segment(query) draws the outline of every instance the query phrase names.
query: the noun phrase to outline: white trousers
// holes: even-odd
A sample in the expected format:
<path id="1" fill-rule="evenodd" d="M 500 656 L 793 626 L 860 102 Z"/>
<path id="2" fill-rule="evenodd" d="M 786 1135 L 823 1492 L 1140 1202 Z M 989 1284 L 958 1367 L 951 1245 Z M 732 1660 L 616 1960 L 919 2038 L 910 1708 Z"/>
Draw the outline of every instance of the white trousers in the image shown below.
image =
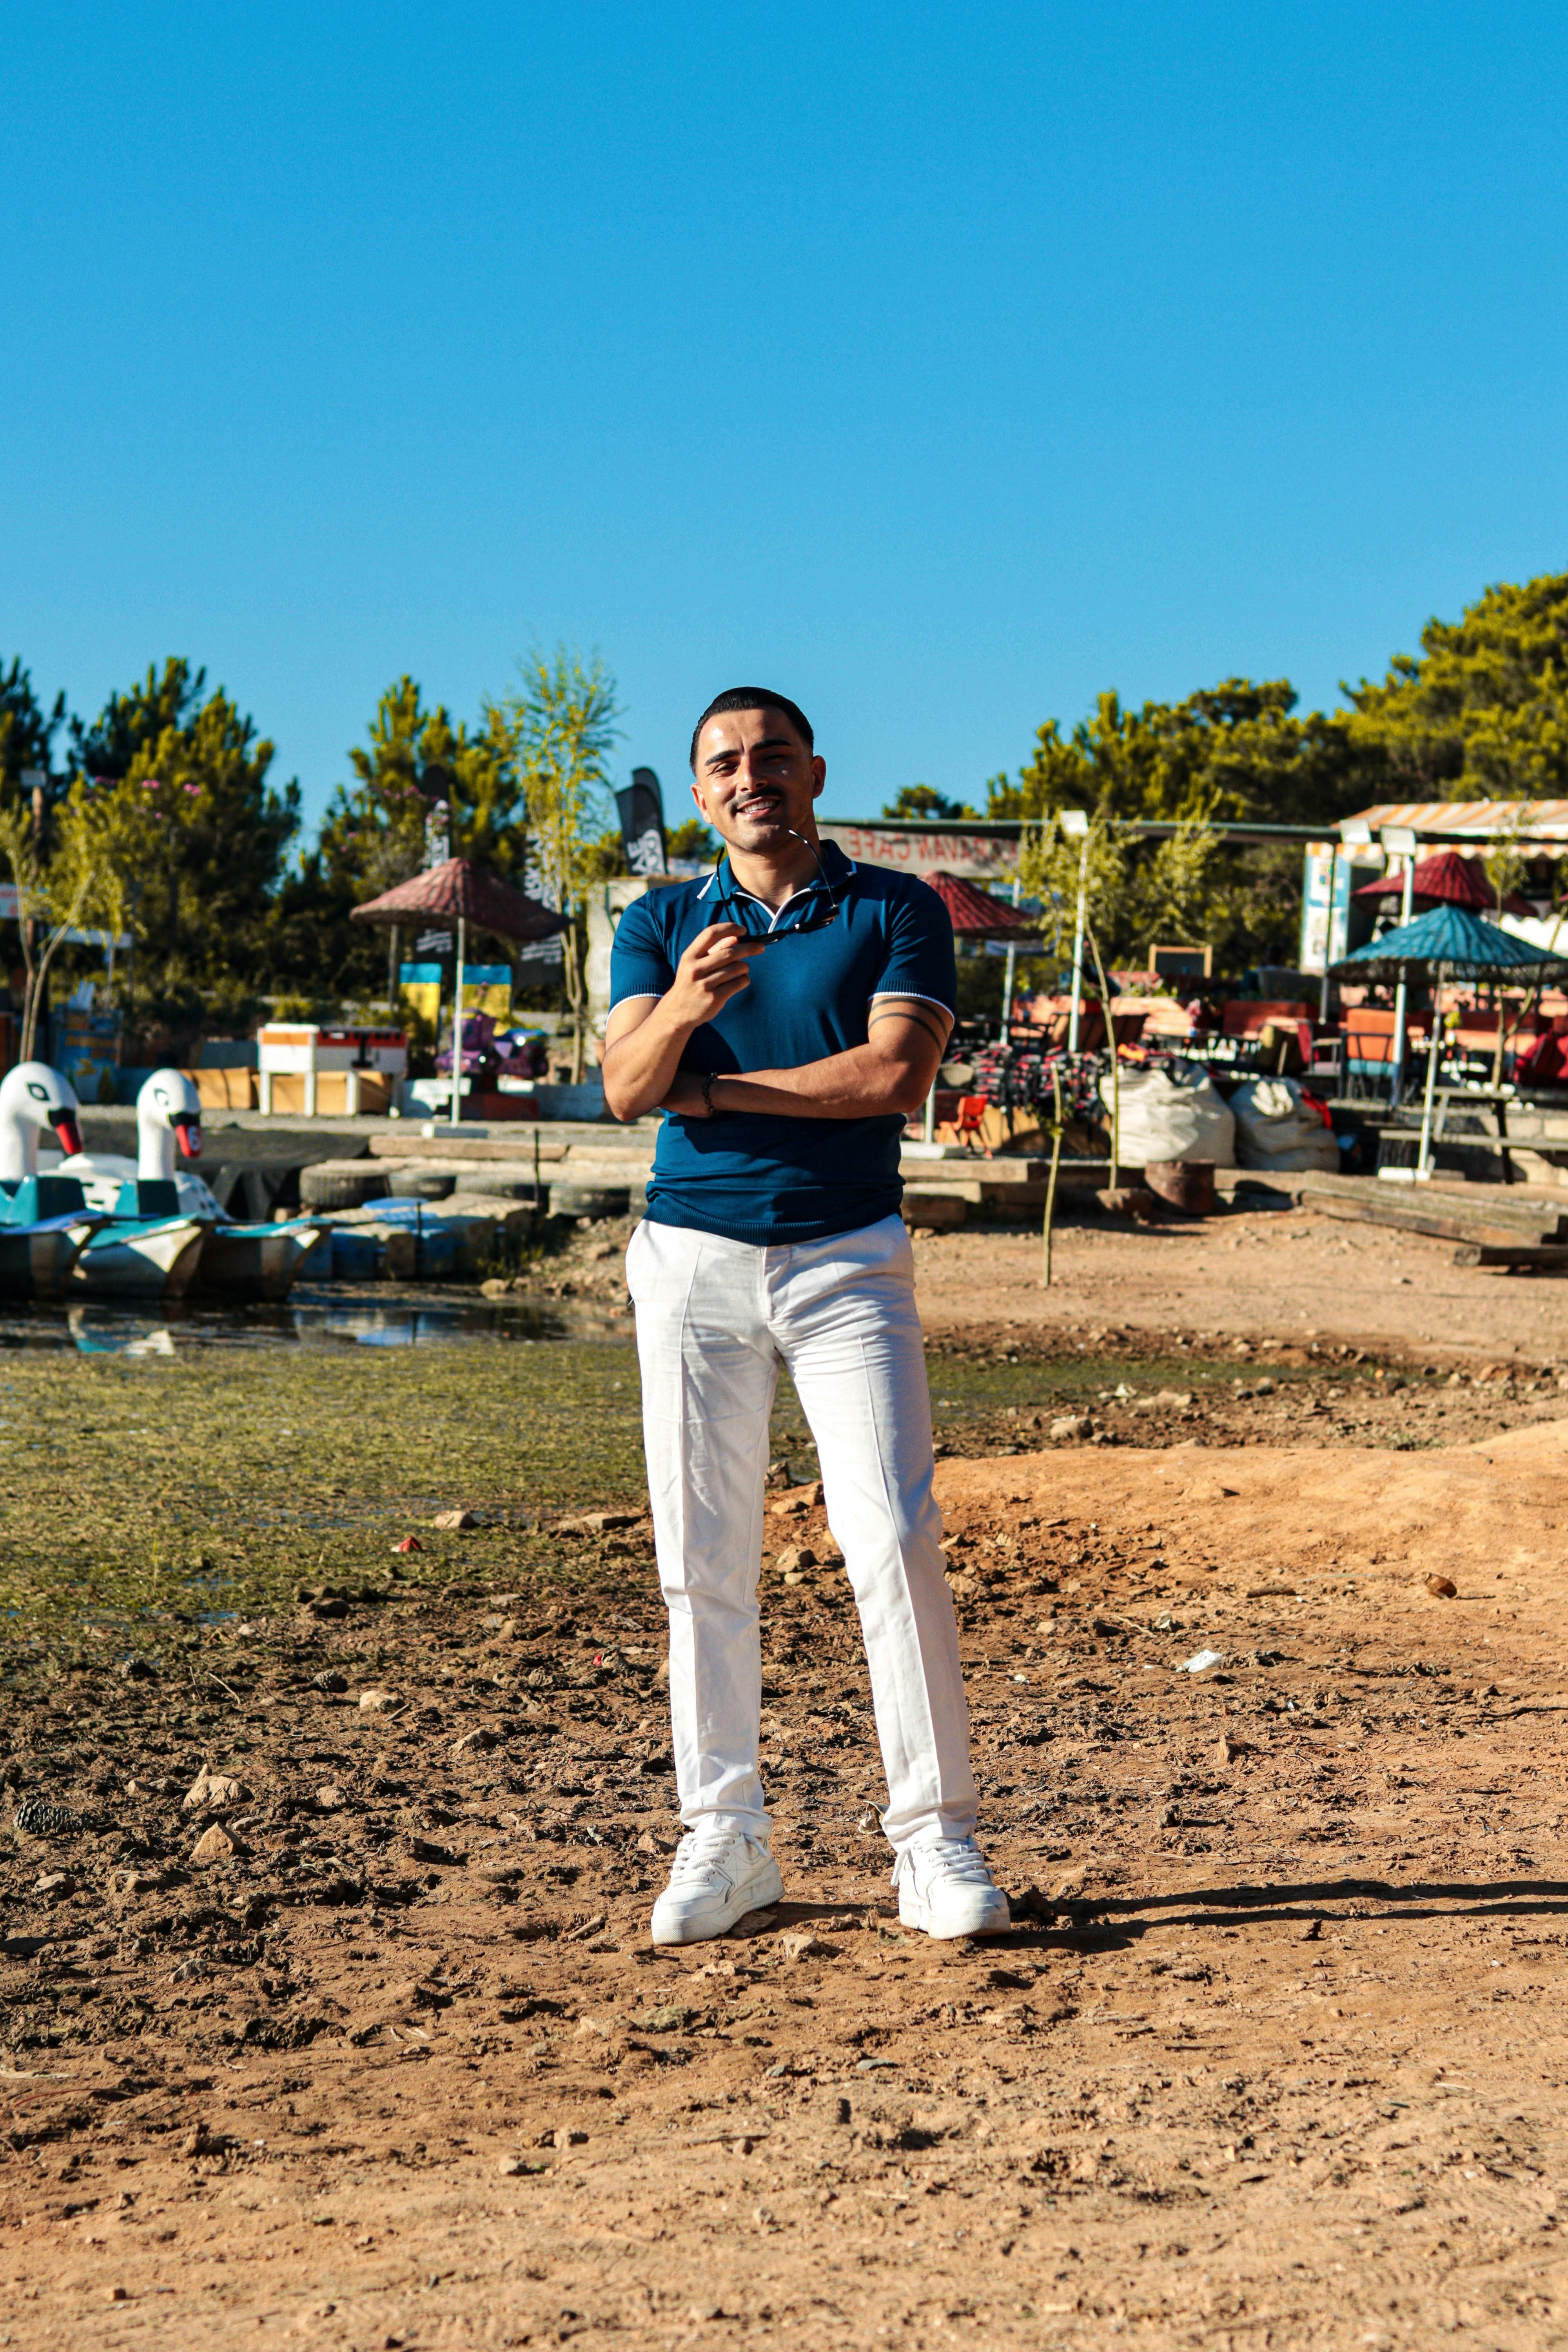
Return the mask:
<path id="1" fill-rule="evenodd" d="M 892 1215 L 869 1227 L 807 1244 L 761 1247 L 646 1221 L 635 1231 L 626 1258 L 636 1311 L 647 1468 L 661 1589 L 669 1614 L 672 1745 L 686 1827 L 718 1825 L 765 1837 L 770 1826 L 759 1769 L 761 1663 L 758 1595 L 771 1410 L 780 1365 L 787 1366 L 817 1446 L 826 1510 L 858 1609 L 889 1795 L 882 1825 L 894 1846 L 972 1833 L 977 1814 L 955 1620 L 939 1542 L 942 1521 L 933 1496 L 930 1405 L 909 1238 L 900 1218 Z"/>

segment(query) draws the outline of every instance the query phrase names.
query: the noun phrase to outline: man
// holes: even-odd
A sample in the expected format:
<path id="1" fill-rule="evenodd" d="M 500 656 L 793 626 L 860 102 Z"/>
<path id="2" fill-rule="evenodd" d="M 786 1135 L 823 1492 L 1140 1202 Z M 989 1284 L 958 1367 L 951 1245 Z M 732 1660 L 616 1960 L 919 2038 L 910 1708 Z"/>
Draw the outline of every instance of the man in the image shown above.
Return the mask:
<path id="1" fill-rule="evenodd" d="M 928 1389 L 900 1200 L 900 1139 L 907 1116 L 926 1099 L 954 1020 L 955 971 L 951 925 L 940 899 L 921 882 L 855 865 L 818 837 L 813 808 L 826 774 L 805 715 L 783 695 L 745 688 L 720 695 L 700 719 L 690 748 L 696 804 L 726 849 L 706 880 L 652 889 L 623 915 L 615 944 L 604 1078 L 608 1107 L 621 1119 L 664 1108 L 647 1213 L 627 1251 L 642 1375 L 645 1439 L 661 1585 L 669 1613 L 672 1735 L 685 1835 L 653 1916 L 653 1940 L 672 1945 L 713 1937 L 783 1894 L 758 1767 L 761 1690 L 758 1588 L 771 1408 L 780 1363 L 787 1366 L 816 1442 L 827 1512 L 859 1611 L 889 1798 L 882 1823 L 895 1851 L 900 1920 L 941 1937 L 999 1931 L 1010 1916 L 973 1839 L 976 1807 L 955 1622 L 940 1549 Z"/>

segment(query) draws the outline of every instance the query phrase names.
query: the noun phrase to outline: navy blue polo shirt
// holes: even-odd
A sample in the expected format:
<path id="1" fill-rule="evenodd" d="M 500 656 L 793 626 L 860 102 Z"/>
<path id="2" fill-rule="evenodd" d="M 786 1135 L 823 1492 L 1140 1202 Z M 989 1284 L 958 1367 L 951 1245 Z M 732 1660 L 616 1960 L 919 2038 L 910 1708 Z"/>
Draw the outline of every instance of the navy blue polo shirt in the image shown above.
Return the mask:
<path id="1" fill-rule="evenodd" d="M 953 1013 L 957 989 L 951 919 L 938 894 L 918 879 L 852 863 L 831 843 L 821 851 L 826 876 L 789 898 L 776 915 L 738 886 L 726 859 L 703 881 L 654 887 L 626 909 L 616 931 L 611 961 L 611 1006 L 668 992 L 680 956 L 702 929 L 725 919 L 775 943 L 750 962 L 750 982 L 689 1037 L 680 1066 L 689 1071 L 731 1075 L 806 1065 L 867 1042 L 869 1010 L 878 997 L 917 998 Z M 903 1192 L 899 1171 L 901 1115 L 852 1120 L 728 1112 L 712 1120 L 666 1115 L 660 1128 L 647 1211 L 649 1219 L 762 1245 L 805 1242 L 856 1230 L 897 1211 Z M 818 912 L 829 888 L 840 907 L 837 921 L 789 937 Z"/>

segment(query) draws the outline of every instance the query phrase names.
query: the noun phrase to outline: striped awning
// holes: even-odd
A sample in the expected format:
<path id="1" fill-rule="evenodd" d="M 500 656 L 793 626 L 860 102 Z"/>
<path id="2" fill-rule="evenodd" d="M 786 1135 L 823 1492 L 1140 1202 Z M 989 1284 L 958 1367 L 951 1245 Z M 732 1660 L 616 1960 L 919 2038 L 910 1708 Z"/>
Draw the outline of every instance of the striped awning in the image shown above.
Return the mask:
<path id="1" fill-rule="evenodd" d="M 1342 835 L 1345 825 L 1366 825 L 1374 838 L 1385 827 L 1406 827 L 1426 841 L 1487 842 L 1505 837 L 1568 851 L 1568 800 L 1534 800 L 1421 803 L 1376 804 L 1342 821 Z"/>

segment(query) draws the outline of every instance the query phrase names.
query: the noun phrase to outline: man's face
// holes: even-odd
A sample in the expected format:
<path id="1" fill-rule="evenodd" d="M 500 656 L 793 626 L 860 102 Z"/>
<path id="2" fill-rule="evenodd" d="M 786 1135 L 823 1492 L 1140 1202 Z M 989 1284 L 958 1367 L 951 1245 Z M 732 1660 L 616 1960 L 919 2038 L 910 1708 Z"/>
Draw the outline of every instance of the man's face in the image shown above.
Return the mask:
<path id="1" fill-rule="evenodd" d="M 808 834 L 812 805 L 825 786 L 826 762 L 809 751 L 784 715 L 774 709 L 762 709 L 714 715 L 704 724 L 698 740 L 693 794 L 701 814 L 731 849 L 762 854 L 786 846 L 791 834 Z"/>

